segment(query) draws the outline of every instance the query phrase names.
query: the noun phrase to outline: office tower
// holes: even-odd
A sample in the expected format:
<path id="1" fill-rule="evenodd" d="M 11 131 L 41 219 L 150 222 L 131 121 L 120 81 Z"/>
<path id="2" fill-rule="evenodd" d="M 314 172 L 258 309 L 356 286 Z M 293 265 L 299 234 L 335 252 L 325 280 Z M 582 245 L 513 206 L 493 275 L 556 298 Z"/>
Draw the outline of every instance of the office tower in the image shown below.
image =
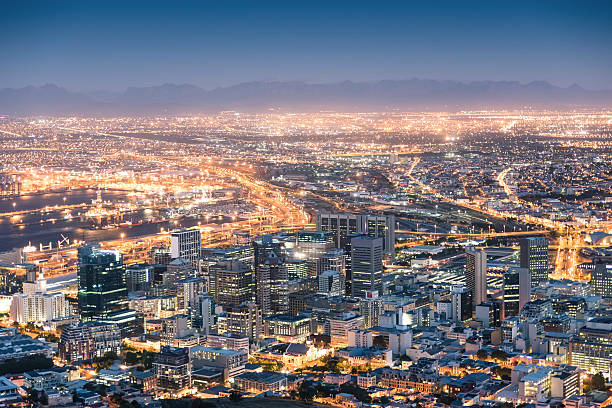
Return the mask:
<path id="1" fill-rule="evenodd" d="M 285 263 L 289 280 L 303 279 L 308 277 L 309 269 L 309 262 L 305 259 L 286 259 Z"/>
<path id="2" fill-rule="evenodd" d="M 556 398 L 560 400 L 566 400 L 575 395 L 581 395 L 583 392 L 583 387 L 582 374 L 581 370 L 574 367 L 559 368 L 551 377 L 550 394 L 551 398 Z"/>
<path id="3" fill-rule="evenodd" d="M 331 345 L 334 347 L 344 347 L 348 346 L 349 334 L 351 330 L 364 330 L 364 320 L 363 316 L 359 316 L 351 313 L 345 313 L 341 316 L 329 319 Z"/>
<path id="4" fill-rule="evenodd" d="M 452 287 L 451 296 L 451 319 L 454 321 L 466 321 L 472 319 L 472 296 L 470 290 L 464 287 L 458 286 Z"/>
<path id="5" fill-rule="evenodd" d="M 289 313 L 288 290 L 288 278 L 280 243 L 273 239 L 271 235 L 265 235 L 259 240 L 254 242 L 255 277 L 256 279 L 256 300 L 261 310 L 262 316 L 268 316 L 277 313 Z"/>
<path id="6" fill-rule="evenodd" d="M 237 306 L 245 302 L 253 301 L 255 297 L 253 273 L 250 267 L 242 262 L 232 261 L 224 261 L 210 266 L 210 273 L 211 281 L 215 281 L 211 288 L 216 304 L 224 307 L 231 306 Z"/>
<path id="7" fill-rule="evenodd" d="M 366 235 L 362 233 L 352 233 L 347 236 L 347 242 L 344 244 L 343 249 L 345 256 L 345 296 L 351 296 L 352 292 L 352 256 L 351 258 L 352 247 L 351 242 L 353 238 L 361 237 L 365 237 Z"/>
<path id="8" fill-rule="evenodd" d="M 375 291 L 367 291 L 364 299 L 359 299 L 359 309 L 360 315 L 364 317 L 364 328 L 368 329 L 379 325 L 379 317 L 383 312 L 384 304 L 382 299 L 378 297 L 378 293 Z"/>
<path id="9" fill-rule="evenodd" d="M 177 283 L 179 281 L 186 278 L 194 276 L 192 263 L 188 259 L 182 258 L 176 258 L 169 263 L 166 268 L 166 272 L 163 277 L 163 285 L 167 287 L 174 287 Z"/>
<path id="10" fill-rule="evenodd" d="M 612 297 L 612 264 L 598 264 L 591 272 L 591 281 L 590 283 L 592 291 L 594 295 L 599 295 L 605 298 L 609 298 Z"/>
<path id="11" fill-rule="evenodd" d="M 98 244 L 89 244 L 78 249 L 77 277 L 78 281 L 78 301 L 81 321 L 97 321 L 112 322 L 116 320 L 123 320 L 127 318 L 129 313 L 128 306 L 128 295 L 125 277 L 125 267 L 122 254 L 115 250 L 102 250 Z"/>
<path id="12" fill-rule="evenodd" d="M 488 302 L 483 302 L 476 306 L 475 310 L 475 314 L 476 320 L 481 322 L 485 328 L 497 327 L 501 327 L 502 315 L 502 302 L 498 300 L 494 301 Z"/>
<path id="13" fill-rule="evenodd" d="M 203 278 L 197 277 L 188 277 L 177 282 L 177 294 L 179 311 L 180 310 L 191 318 L 200 314 L 196 303 L 197 296 L 206 291 L 206 282 Z M 192 315 L 194 311 L 196 315 Z"/>
<path id="14" fill-rule="evenodd" d="M 325 296 L 342 296 L 344 293 L 344 277 L 339 271 L 335 270 L 328 270 L 321 273 L 318 277 L 318 293 Z"/>
<path id="15" fill-rule="evenodd" d="M 330 270 L 337 270 L 344 278 L 345 274 L 346 262 L 346 257 L 343 249 L 335 248 L 324 254 L 318 259 L 317 266 L 317 274 Z"/>
<path id="16" fill-rule="evenodd" d="M 206 293 L 198 295 L 198 300 L 197 302 L 199 306 L 201 319 L 201 325 L 199 326 L 204 334 L 208 335 L 214 325 L 214 317 L 215 305 L 214 298 Z"/>
<path id="17" fill-rule="evenodd" d="M 352 280 L 351 293 L 352 297 L 358 298 L 365 297 L 367 291 L 376 291 L 382 294 L 382 287 L 383 265 L 382 261 L 383 245 L 383 238 L 364 237 L 356 237 L 351 240 L 351 264 Z"/>
<path id="18" fill-rule="evenodd" d="M 186 337 L 195 333 L 190 326 L 189 317 L 184 314 L 177 314 L 166 318 L 161 319 L 160 342 L 161 345 L 174 345 L 176 339 Z"/>
<path id="19" fill-rule="evenodd" d="M 549 259 L 548 248 L 548 240 L 543 237 L 529 237 L 520 239 L 520 267 L 529 269 L 531 276 L 531 284 L 532 288 L 540 285 L 540 283 L 548 280 Z"/>
<path id="20" fill-rule="evenodd" d="M 151 249 L 151 264 L 157 265 L 157 264 L 161 265 L 165 265 L 169 264 L 172 260 L 171 250 L 169 246 L 153 246 Z"/>
<path id="21" fill-rule="evenodd" d="M 320 257 L 329 252 L 334 246 L 333 236 L 331 232 L 319 231 L 298 231 L 296 234 L 296 243 L 293 253 L 295 258 L 304 259 L 307 261 L 309 269 L 308 275 L 311 277 L 317 277 L 317 265 Z"/>
<path id="22" fill-rule="evenodd" d="M 234 336 L 240 336 L 247 337 L 256 342 L 261 336 L 263 331 L 262 320 L 262 312 L 258 305 L 252 302 L 246 302 L 238 306 L 228 307 L 226 311 L 227 333 L 228 333 Z"/>
<path id="23" fill-rule="evenodd" d="M 580 329 L 579 333 L 570 340 L 569 345 L 569 364 L 577 367 L 589 372 L 601 372 L 606 378 L 610 378 L 612 358 L 612 319 L 602 317 L 598 317 L 586 322 L 586 327 Z"/>
<path id="24" fill-rule="evenodd" d="M 144 291 L 148 290 L 152 286 L 154 279 L 154 269 L 152 265 L 146 264 L 134 264 L 126 267 L 126 285 L 129 292 Z"/>
<path id="25" fill-rule="evenodd" d="M 172 396 L 180 396 L 190 389 L 192 384 L 191 380 L 192 370 L 190 356 L 188 348 L 177 348 L 166 346 L 162 346 L 160 352 L 156 354 L 156 357 L 153 364 L 153 370 L 157 379 L 157 392 L 160 394 L 169 394 Z"/>
<path id="26" fill-rule="evenodd" d="M 519 271 L 515 270 L 510 270 L 503 273 L 502 280 L 502 287 L 503 307 L 502 320 L 508 317 L 517 316 L 520 310 L 520 280 Z"/>
<path id="27" fill-rule="evenodd" d="M 466 284 L 467 288 L 472 292 L 472 304 L 474 308 L 481 303 L 486 302 L 487 292 L 487 258 L 485 250 L 466 250 L 466 264 L 465 268 Z"/>
<path id="28" fill-rule="evenodd" d="M 394 215 L 386 216 L 371 214 L 328 213 L 318 213 L 316 222 L 317 230 L 333 232 L 335 244 L 336 248 L 343 248 L 346 243 L 350 241 L 349 235 L 356 233 L 363 233 L 376 238 L 383 238 L 383 251 L 388 254 L 394 257 L 395 247 L 395 225 L 396 223 Z"/>
<path id="29" fill-rule="evenodd" d="M 200 256 L 201 246 L 201 233 L 199 229 L 185 229 L 178 231 L 171 232 L 171 255 L 172 259 L 181 258 L 188 259 L 191 263 L 193 268 L 197 268 Z"/>
<path id="30" fill-rule="evenodd" d="M 531 292 L 532 286 L 531 281 L 532 275 L 529 269 L 525 268 L 518 268 L 519 280 L 519 313 L 523 306 L 531 301 Z"/>

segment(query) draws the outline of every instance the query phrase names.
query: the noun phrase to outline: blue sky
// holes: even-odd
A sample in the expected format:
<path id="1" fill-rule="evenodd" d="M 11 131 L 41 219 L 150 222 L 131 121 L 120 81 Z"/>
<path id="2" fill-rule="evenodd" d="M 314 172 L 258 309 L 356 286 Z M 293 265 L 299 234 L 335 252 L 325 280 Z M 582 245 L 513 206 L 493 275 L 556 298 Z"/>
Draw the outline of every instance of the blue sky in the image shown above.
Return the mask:
<path id="1" fill-rule="evenodd" d="M 208 2 L 153 1 L 5 2 L 0 13 L 0 88 L 52 83 L 76 90 L 120 90 L 128 86 L 147 86 L 170 82 L 195 84 L 208 89 L 252 80 L 298 80 L 322 82 L 417 78 L 468 80 L 546 80 L 556 85 L 567 86 L 575 83 L 590 89 L 612 89 L 612 2 L 604 1 L 380 1 L 364 2 L 325 1 L 242 2 L 237 0 Z"/>

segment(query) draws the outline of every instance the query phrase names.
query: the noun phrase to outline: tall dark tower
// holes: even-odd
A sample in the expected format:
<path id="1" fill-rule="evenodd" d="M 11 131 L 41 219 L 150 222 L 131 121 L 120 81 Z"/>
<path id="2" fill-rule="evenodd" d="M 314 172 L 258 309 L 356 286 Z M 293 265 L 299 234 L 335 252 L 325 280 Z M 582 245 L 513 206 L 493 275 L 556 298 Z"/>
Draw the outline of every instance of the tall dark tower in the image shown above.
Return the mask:
<path id="1" fill-rule="evenodd" d="M 281 250 L 281 244 L 277 241 L 273 239 L 271 235 L 264 235 L 261 239 L 253 242 L 254 248 L 255 276 L 256 280 L 256 296 L 257 304 L 260 308 L 263 316 L 268 316 L 273 314 L 289 312 L 288 281 L 287 269 L 284 263 L 284 257 Z"/>
<path id="2" fill-rule="evenodd" d="M 122 254 L 115 250 L 102 250 L 98 244 L 90 244 L 79 248 L 77 273 L 78 285 L 78 301 L 81 321 L 98 321 L 118 324 L 124 333 L 134 332 L 125 328 L 134 325 L 136 316 L 134 312 L 128 309 L 128 293 L 126 283 L 125 267 Z"/>
<path id="3" fill-rule="evenodd" d="M 529 237 L 520 239 L 520 266 L 529 270 L 531 277 L 531 287 L 537 287 L 540 283 L 548 280 L 549 259 L 548 244 L 548 240 L 543 237 Z"/>

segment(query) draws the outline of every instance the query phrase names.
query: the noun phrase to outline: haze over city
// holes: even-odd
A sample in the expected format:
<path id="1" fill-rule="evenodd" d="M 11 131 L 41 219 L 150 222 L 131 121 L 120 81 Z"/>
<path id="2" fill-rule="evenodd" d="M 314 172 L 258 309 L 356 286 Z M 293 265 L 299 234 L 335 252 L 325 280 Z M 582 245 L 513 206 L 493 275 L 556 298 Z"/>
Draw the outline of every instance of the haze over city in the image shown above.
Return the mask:
<path id="1" fill-rule="evenodd" d="M 367 2 L 65 2 L 4 3 L 0 16 L 0 407 L 212 408 L 217 407 L 365 407 L 602 408 L 612 406 L 612 8 L 609 2 Z"/>

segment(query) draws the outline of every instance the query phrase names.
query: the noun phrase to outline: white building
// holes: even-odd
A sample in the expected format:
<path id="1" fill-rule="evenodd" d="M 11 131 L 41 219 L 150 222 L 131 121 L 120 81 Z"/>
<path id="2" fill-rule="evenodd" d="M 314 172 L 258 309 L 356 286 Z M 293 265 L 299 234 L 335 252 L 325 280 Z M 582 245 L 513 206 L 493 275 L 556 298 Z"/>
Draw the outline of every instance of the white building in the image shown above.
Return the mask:
<path id="1" fill-rule="evenodd" d="M 25 293 L 13 294 L 10 310 L 10 318 L 14 321 L 23 324 L 31 323 L 40 324 L 52 321 L 52 320 L 65 318 L 72 315 L 72 309 L 69 303 L 65 298 L 64 294 L 60 293 L 56 293 L 50 294 L 46 293 L 46 281 L 41 274 L 39 278 L 36 282 L 24 282 L 23 289 Z"/>

